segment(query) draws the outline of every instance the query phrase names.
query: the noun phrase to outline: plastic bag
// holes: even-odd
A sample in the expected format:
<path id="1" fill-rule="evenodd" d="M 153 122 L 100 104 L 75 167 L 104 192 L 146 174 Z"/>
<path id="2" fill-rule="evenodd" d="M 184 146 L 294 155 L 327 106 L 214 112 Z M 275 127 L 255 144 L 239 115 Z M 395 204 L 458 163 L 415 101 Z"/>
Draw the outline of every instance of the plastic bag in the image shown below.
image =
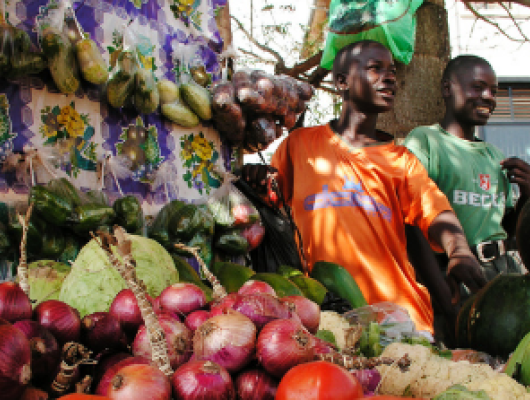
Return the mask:
<path id="1" fill-rule="evenodd" d="M 102 54 L 96 43 L 91 39 L 89 34 L 84 32 L 78 22 L 70 2 L 66 2 L 65 19 L 64 29 L 71 42 L 74 47 L 76 56 L 83 78 L 89 82 L 97 85 L 105 83 L 108 78 L 108 67 L 102 56 Z"/>
<path id="2" fill-rule="evenodd" d="M 48 61 L 48 66 L 54 82 L 59 90 L 65 94 L 72 94 L 76 92 L 80 86 L 79 71 L 74 47 L 67 35 L 63 32 L 65 15 L 65 4 L 61 2 L 57 8 L 50 8 L 45 16 L 37 20 L 37 29 L 40 46 Z"/>
<path id="3" fill-rule="evenodd" d="M 135 48 L 135 36 L 129 28 L 125 26 L 123 36 L 123 43 L 118 55 L 116 64 L 111 71 L 110 77 L 107 83 L 107 99 L 109 104 L 115 108 L 120 108 L 124 106 L 134 93 L 135 87 L 135 78 L 139 64 L 137 54 Z"/>
<path id="4" fill-rule="evenodd" d="M 207 200 L 206 205 L 214 217 L 216 225 L 222 229 L 227 229 L 239 226 L 245 226 L 257 222 L 260 218 L 260 214 L 253 204 L 234 184 L 237 179 L 237 177 L 230 173 L 224 173 L 222 186 Z"/>
<path id="5" fill-rule="evenodd" d="M 234 184 L 253 204 L 258 211 L 260 216 L 262 226 L 264 227 L 265 232 L 259 245 L 250 251 L 250 256 L 252 267 L 256 272 L 277 272 L 279 267 L 285 265 L 303 271 L 303 266 L 295 237 L 294 227 L 289 219 L 278 207 L 274 207 L 268 204 L 258 195 L 253 191 L 251 187 L 242 180 L 238 180 Z"/>
<path id="6" fill-rule="evenodd" d="M 335 57 L 339 50 L 351 43 L 367 39 L 374 40 L 383 44 L 390 50 L 397 61 L 407 64 L 411 61 L 414 52 L 416 23 L 416 11 L 424 0 L 401 0 L 397 1 L 383 0 L 370 0 L 363 2 L 359 2 L 351 0 L 332 0 L 329 9 L 329 32 L 327 38 L 320 66 L 331 71 Z"/>
<path id="7" fill-rule="evenodd" d="M 360 324 L 367 331 L 372 323 L 376 323 L 379 327 L 380 344 L 384 347 L 395 341 L 400 341 L 419 334 L 415 329 L 415 325 L 406 309 L 392 302 L 383 302 L 379 303 L 357 308 L 342 314 L 351 324 Z"/>

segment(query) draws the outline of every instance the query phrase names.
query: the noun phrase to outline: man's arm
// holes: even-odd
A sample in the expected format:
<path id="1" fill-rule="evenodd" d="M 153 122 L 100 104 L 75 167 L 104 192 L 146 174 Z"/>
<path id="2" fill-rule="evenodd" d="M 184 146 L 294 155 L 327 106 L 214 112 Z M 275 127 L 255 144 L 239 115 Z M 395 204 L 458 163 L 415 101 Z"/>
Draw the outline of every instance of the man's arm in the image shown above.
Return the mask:
<path id="1" fill-rule="evenodd" d="M 443 248 L 449 259 L 447 274 L 450 287 L 453 294 L 452 303 L 458 302 L 460 293 L 459 288 L 459 283 L 464 283 L 471 292 L 475 293 L 487 283 L 486 279 L 475 256 L 471 252 L 461 225 L 453 211 L 444 211 L 437 216 L 432 222 L 428 230 L 429 238 L 439 245 Z"/>
<path id="2" fill-rule="evenodd" d="M 517 202 L 515 209 L 511 209 L 505 213 L 502 224 L 509 237 L 514 237 L 517 220 L 520 212 L 523 206 L 530 197 L 530 165 L 519 158 L 511 157 L 501 161 L 501 167 L 507 171 L 508 178 L 512 184 L 514 183 L 518 185 L 520 190 L 520 196 Z"/>
<path id="3" fill-rule="evenodd" d="M 451 290 L 441 269 L 430 245 L 420 229 L 414 226 L 406 225 L 407 249 L 409 259 L 422 283 L 426 286 L 430 293 L 433 301 L 439 306 L 443 314 L 454 319 L 456 316 L 456 310 L 451 301 Z"/>

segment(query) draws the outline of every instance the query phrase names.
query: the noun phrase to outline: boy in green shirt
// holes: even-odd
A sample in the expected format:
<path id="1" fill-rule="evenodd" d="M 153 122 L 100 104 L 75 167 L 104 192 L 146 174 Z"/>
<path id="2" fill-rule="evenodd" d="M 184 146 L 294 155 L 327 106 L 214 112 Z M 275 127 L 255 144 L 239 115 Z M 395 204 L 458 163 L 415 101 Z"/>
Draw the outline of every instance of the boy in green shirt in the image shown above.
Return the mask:
<path id="1" fill-rule="evenodd" d="M 429 175 L 446 195 L 462 225 L 469 244 L 489 280 L 501 272 L 522 272 L 522 268 L 506 251 L 510 249 L 508 239 L 513 237 L 518 214 L 530 195 L 530 165 L 518 158 L 506 158 L 498 148 L 477 138 L 475 134 L 475 128 L 486 124 L 496 106 L 497 78 L 490 64 L 483 58 L 472 55 L 462 55 L 451 60 L 447 65 L 442 77 L 442 95 L 447 109 L 441 123 L 430 126 L 420 126 L 411 131 L 403 144 L 415 154 L 427 170 Z M 511 188 L 513 182 L 519 185 L 521 196 L 515 205 Z M 447 261 L 442 254 L 438 257 L 443 269 Z M 456 281 L 449 284 L 456 285 Z"/>

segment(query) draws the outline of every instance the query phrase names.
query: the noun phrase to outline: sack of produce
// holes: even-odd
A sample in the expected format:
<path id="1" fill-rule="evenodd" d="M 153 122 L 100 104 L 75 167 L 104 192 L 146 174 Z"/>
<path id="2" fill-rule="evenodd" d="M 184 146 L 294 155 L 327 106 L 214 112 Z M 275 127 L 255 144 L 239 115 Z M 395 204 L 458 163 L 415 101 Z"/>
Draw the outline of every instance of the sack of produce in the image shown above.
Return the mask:
<path id="1" fill-rule="evenodd" d="M 216 225 L 221 229 L 227 229 L 239 226 L 246 226 L 254 223 L 260 220 L 259 213 L 252 203 L 233 183 L 239 178 L 228 172 L 223 172 L 223 182 L 220 188 L 210 196 L 206 203 L 215 220 Z"/>
<path id="2" fill-rule="evenodd" d="M 124 31 L 122 48 L 119 51 L 116 64 L 110 73 L 110 77 L 107 83 L 107 99 L 110 105 L 115 108 L 122 108 L 134 93 L 135 85 L 135 76 L 139 66 L 135 45 L 135 36 L 127 26 Z"/>
<path id="3" fill-rule="evenodd" d="M 74 47 L 76 56 L 83 78 L 89 82 L 97 85 L 105 83 L 108 78 L 108 67 L 102 56 L 102 53 L 95 41 L 93 41 L 88 33 L 84 32 L 77 19 L 74 10 L 69 4 L 65 11 L 65 31 L 71 42 Z"/>
<path id="4" fill-rule="evenodd" d="M 234 85 L 229 81 L 220 81 L 212 87 L 212 100 L 213 122 L 216 129 L 228 140 L 234 145 L 239 145 L 243 143 L 245 136 L 246 120 L 242 108 L 236 99 Z"/>
<path id="5" fill-rule="evenodd" d="M 59 91 L 65 94 L 72 94 L 76 92 L 80 85 L 78 66 L 74 48 L 68 36 L 63 32 L 65 15 L 65 7 L 62 2 L 57 8 L 48 10 L 48 15 L 40 20 L 38 20 L 37 29 L 40 46 L 47 59 L 50 72 L 53 79 Z"/>
<path id="6" fill-rule="evenodd" d="M 10 54 L 10 67 L 5 76 L 8 78 L 14 79 L 34 74 L 37 74 L 47 67 L 48 63 L 43 53 L 41 52 L 32 51 L 33 46 L 30 38 L 27 32 L 17 28 L 13 28 L 12 33 L 12 47 L 10 52 L 6 52 L 6 54 Z"/>
<path id="7" fill-rule="evenodd" d="M 148 114 L 155 112 L 159 105 L 160 100 L 157 86 L 153 72 L 143 67 L 139 66 L 135 76 L 134 101 L 134 105 L 139 113 Z"/>

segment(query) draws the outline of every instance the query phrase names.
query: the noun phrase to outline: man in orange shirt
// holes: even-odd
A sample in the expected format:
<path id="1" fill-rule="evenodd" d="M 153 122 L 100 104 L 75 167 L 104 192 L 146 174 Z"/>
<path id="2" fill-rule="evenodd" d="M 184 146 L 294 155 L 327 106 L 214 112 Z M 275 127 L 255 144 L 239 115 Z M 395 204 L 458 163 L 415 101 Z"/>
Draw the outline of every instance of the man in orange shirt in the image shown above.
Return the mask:
<path id="1" fill-rule="evenodd" d="M 319 260 L 335 262 L 346 268 L 357 282 L 369 304 L 389 301 L 402 306 L 408 311 L 418 330 L 433 332 L 433 313 L 429 293 L 426 288 L 417 282 L 414 270 L 407 257 L 405 231 L 405 223 L 419 227 L 435 249 L 445 251 L 449 258 L 448 278 L 463 283 L 475 292 L 486 283 L 477 261 L 471 252 L 459 222 L 445 196 L 428 176 L 425 169 L 412 153 L 402 146 L 395 146 L 392 135 L 376 129 L 377 114 L 391 110 L 396 90 L 395 66 L 390 52 L 381 44 L 371 41 L 362 41 L 347 46 L 337 54 L 333 69 L 333 78 L 338 91 L 342 94 L 343 103 L 340 117 L 325 125 L 294 130 L 277 149 L 269 166 L 250 164 L 243 167 L 243 177 L 259 191 L 267 186 L 267 176 L 274 175 L 287 202 L 292 208 L 293 217 L 301 233 L 309 267 Z M 451 295 L 449 288 L 442 278 L 438 290 L 449 299 Z M 425 265 L 426 273 L 438 273 L 435 266 Z"/>

